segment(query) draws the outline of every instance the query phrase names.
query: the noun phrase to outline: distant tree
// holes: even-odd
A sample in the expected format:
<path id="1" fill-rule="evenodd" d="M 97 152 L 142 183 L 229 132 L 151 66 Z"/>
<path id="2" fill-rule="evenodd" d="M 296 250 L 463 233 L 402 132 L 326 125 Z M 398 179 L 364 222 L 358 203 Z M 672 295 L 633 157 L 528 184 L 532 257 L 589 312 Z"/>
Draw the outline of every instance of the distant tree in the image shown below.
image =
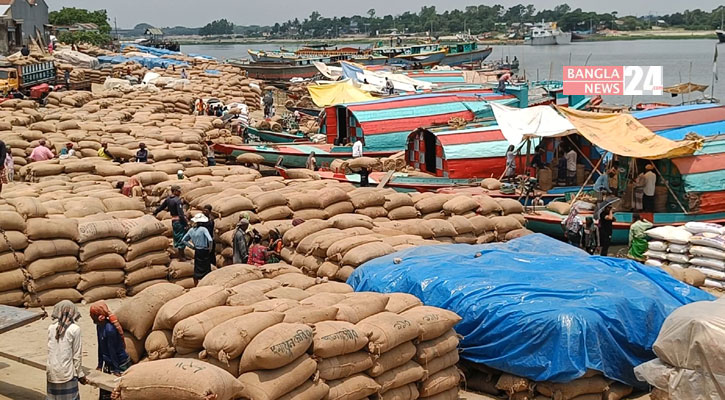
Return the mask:
<path id="1" fill-rule="evenodd" d="M 376 14 L 376 10 L 373 8 L 372 8 L 368 10 L 367 13 L 370 19 L 374 19 Z"/>
<path id="2" fill-rule="evenodd" d="M 219 35 L 226 35 L 234 33 L 234 24 L 229 22 L 225 19 L 220 19 L 212 22 L 199 29 L 198 33 L 202 36 Z"/>
<path id="3" fill-rule="evenodd" d="M 72 25 L 78 23 L 93 23 L 97 25 L 101 34 L 109 34 L 111 31 L 111 27 L 108 21 L 107 11 L 103 10 L 89 11 L 85 9 L 65 7 L 58 11 L 49 12 L 49 22 L 53 25 Z"/>

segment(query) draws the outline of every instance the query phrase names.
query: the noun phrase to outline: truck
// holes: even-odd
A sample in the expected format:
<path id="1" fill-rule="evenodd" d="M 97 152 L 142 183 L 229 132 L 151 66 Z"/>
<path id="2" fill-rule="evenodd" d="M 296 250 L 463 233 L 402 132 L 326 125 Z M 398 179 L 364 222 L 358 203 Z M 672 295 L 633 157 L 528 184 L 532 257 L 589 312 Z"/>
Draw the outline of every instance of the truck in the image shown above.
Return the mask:
<path id="1" fill-rule="evenodd" d="M 18 90 L 26 94 L 30 94 L 30 89 L 35 86 L 46 84 L 53 86 L 56 80 L 56 71 L 54 61 L 48 61 L 25 65 L 17 65 L 9 63 L 4 63 L 0 64 L 0 90 L 4 97 L 13 90 Z"/>

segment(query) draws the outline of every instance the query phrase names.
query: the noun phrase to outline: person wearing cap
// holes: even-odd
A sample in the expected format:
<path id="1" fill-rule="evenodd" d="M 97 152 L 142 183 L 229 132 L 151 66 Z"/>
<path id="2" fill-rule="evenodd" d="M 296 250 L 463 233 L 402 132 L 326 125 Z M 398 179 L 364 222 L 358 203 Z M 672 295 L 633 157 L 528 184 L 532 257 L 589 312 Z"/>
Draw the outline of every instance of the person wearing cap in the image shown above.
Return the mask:
<path id="1" fill-rule="evenodd" d="M 214 236 L 215 228 L 214 214 L 212 206 L 209 204 L 207 204 L 202 207 L 202 213 L 207 217 L 208 221 L 204 223 L 200 223 L 199 225 L 205 227 L 209 233 L 212 237 Z M 215 248 L 212 244 L 210 257 L 211 259 L 211 264 L 216 266 L 216 255 Z"/>
<path id="2" fill-rule="evenodd" d="M 136 153 L 136 162 L 142 163 L 146 163 L 148 160 L 148 149 L 147 151 L 146 146 L 144 142 L 140 143 L 139 144 L 139 149 Z"/>
<path id="3" fill-rule="evenodd" d="M 158 207 L 153 214 L 155 216 L 163 210 L 168 210 L 172 217 L 173 239 L 173 246 L 177 249 L 178 259 L 185 262 L 186 259 L 184 252 L 185 245 L 182 240 L 187 230 L 187 223 L 183 207 L 182 201 L 180 197 L 181 193 L 181 189 L 179 185 L 174 185 L 170 188 L 171 194 Z"/>
<path id="4" fill-rule="evenodd" d="M 645 166 L 646 171 L 643 177 L 643 199 L 642 204 L 644 212 L 654 212 L 655 204 L 654 200 L 655 196 L 655 191 L 657 178 L 654 172 L 654 166 L 650 163 Z"/>
<path id="5" fill-rule="evenodd" d="M 194 271 L 193 275 L 194 285 L 197 286 L 198 282 L 211 272 L 211 249 L 213 245 L 213 240 L 207 228 L 202 225 L 210 220 L 202 213 L 197 213 L 191 220 L 193 227 L 186 232 L 181 241 L 184 245 L 189 247 L 194 250 Z"/>
<path id="6" fill-rule="evenodd" d="M 183 170 L 177 170 L 177 174 L 176 172 L 177 178 L 179 180 L 183 180 L 184 178 L 184 174 Z"/>
<path id="7" fill-rule="evenodd" d="M 108 143 L 104 141 L 104 142 L 101 143 L 101 149 L 100 147 L 97 153 L 98 157 L 102 158 L 106 160 L 113 160 L 113 155 L 109 152 L 108 147 Z"/>
<path id="8" fill-rule="evenodd" d="M 66 143 L 65 147 L 61 150 L 59 155 L 59 159 L 67 159 L 71 157 L 75 156 L 75 150 L 72 148 L 74 147 L 73 143 L 68 142 L 70 143 Z"/>

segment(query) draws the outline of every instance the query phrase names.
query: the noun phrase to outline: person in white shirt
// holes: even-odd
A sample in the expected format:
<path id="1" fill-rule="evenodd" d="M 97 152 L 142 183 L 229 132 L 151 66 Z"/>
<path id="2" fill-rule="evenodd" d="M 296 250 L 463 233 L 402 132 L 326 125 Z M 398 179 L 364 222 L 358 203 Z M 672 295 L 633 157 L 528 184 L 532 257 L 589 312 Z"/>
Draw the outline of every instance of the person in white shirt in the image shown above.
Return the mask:
<path id="1" fill-rule="evenodd" d="M 81 330 L 76 321 L 80 318 L 80 314 L 74 304 L 66 299 L 55 305 L 51 317 L 53 322 L 48 328 L 48 355 L 46 368 L 47 382 L 47 395 L 46 400 L 80 399 L 78 383 L 87 384 L 86 379 L 81 367 L 82 359 L 82 343 Z"/>
<path id="2" fill-rule="evenodd" d="M 352 149 L 352 157 L 354 158 L 358 158 L 363 156 L 363 148 L 364 144 L 363 139 L 359 138 L 354 142 Z"/>
<path id="3" fill-rule="evenodd" d="M 577 154 L 573 147 L 565 155 L 566 160 L 567 176 L 567 185 L 572 186 L 576 184 L 577 162 Z"/>
<path id="4" fill-rule="evenodd" d="M 653 171 L 655 167 L 651 164 L 647 164 L 645 168 L 647 172 L 646 171 L 643 177 L 644 182 L 643 193 L 643 199 L 642 204 L 644 212 L 654 212 L 655 205 L 654 203 L 656 183 L 657 179 L 656 175 Z"/>

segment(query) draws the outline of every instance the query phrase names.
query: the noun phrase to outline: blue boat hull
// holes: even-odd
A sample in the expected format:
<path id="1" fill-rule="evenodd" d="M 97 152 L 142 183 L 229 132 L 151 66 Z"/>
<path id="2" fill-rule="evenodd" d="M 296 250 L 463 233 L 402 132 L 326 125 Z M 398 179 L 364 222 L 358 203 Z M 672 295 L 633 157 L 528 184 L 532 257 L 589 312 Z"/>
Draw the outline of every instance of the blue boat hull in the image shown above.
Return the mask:
<path id="1" fill-rule="evenodd" d="M 469 52 L 450 54 L 446 54 L 446 55 L 441 63 L 442 65 L 457 66 L 462 65 L 466 63 L 476 63 L 484 61 L 492 52 L 492 49 L 488 48 L 476 50 Z"/>

